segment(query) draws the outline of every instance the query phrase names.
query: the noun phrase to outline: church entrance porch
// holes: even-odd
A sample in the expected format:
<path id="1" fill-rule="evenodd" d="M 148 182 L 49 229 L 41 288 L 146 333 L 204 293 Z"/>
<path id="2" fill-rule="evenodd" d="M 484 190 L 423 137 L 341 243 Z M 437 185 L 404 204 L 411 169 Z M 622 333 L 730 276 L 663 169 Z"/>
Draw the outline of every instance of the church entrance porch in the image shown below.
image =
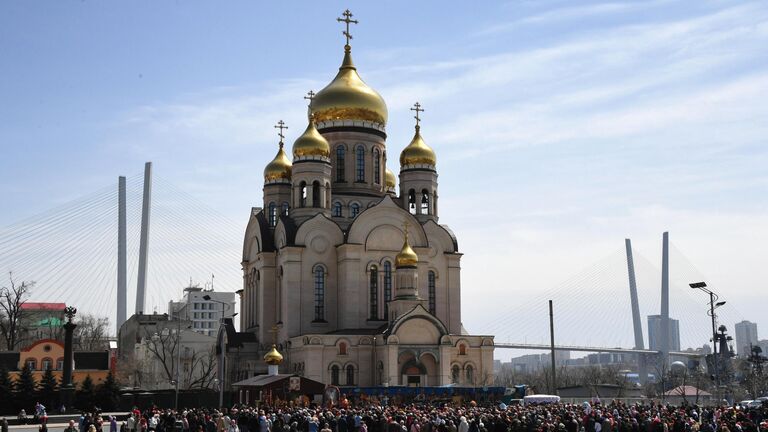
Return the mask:
<path id="1" fill-rule="evenodd" d="M 429 352 L 423 352 L 419 354 L 409 350 L 400 354 L 399 358 L 400 372 L 401 377 L 400 385 L 410 387 L 422 387 L 439 384 L 439 380 L 437 363 L 433 353 Z"/>

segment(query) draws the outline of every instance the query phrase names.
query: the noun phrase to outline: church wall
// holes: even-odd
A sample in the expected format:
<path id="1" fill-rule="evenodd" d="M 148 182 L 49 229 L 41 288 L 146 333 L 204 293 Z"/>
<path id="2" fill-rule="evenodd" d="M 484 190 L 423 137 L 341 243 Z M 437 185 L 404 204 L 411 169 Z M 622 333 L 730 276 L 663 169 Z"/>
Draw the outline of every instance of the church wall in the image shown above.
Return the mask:
<path id="1" fill-rule="evenodd" d="M 376 135 L 367 133 L 346 131 L 320 132 L 328 141 L 331 148 L 332 172 L 331 176 L 333 183 L 334 194 L 352 195 L 356 193 L 371 194 L 382 197 L 384 193 L 384 178 L 386 166 L 385 157 L 386 148 L 384 139 Z M 337 182 L 336 169 L 337 162 L 336 157 L 337 146 L 345 146 L 345 182 Z M 364 181 L 359 183 L 356 179 L 356 149 L 359 145 L 365 149 L 365 164 Z M 374 183 L 373 149 L 378 149 L 381 159 L 378 182 Z"/>
<path id="2" fill-rule="evenodd" d="M 282 294 L 285 301 L 282 310 L 284 314 L 283 324 L 279 335 L 281 339 L 294 335 L 302 334 L 301 323 L 306 309 L 303 305 L 306 300 L 306 294 L 302 288 L 302 247 L 284 247 L 280 249 L 278 262 L 282 269 Z M 300 308 L 294 305 L 302 305 Z"/>

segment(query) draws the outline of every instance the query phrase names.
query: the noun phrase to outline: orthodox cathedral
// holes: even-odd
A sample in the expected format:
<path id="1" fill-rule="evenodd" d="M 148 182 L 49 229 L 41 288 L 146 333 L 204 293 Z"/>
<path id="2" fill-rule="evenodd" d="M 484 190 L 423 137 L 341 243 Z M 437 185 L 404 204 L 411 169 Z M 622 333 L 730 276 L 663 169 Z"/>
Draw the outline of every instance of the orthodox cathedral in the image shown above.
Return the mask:
<path id="1" fill-rule="evenodd" d="M 244 283 L 241 294 L 240 328 L 258 348 L 259 356 L 241 365 L 240 379 L 264 372 L 265 364 L 258 359 L 265 353 L 269 364 L 281 363 L 281 373 L 295 373 L 320 382 L 342 386 L 481 386 L 493 383 L 494 336 L 468 335 L 461 323 L 460 257 L 457 238 L 447 226 L 439 224 L 437 156 L 422 137 L 420 122 L 421 105 L 415 103 L 415 136 L 399 155 L 399 177 L 387 168 L 387 107 L 383 98 L 362 80 L 352 59 L 349 30 L 352 15 L 347 10 L 339 21 L 345 23 L 347 40 L 338 73 L 324 89 L 307 97 L 310 101 L 307 129 L 293 142 L 290 152 L 284 148 L 283 121 L 278 124 L 280 140 L 276 156 L 264 169 L 263 206 L 252 208 L 244 239 L 242 264 Z"/>

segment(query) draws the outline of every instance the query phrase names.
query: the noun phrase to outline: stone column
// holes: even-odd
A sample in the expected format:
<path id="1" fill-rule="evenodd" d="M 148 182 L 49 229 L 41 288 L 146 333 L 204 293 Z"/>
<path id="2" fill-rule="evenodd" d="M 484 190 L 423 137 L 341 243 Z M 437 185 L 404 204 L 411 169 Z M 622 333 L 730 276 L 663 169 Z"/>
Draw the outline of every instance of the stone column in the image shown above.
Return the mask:
<path id="1" fill-rule="evenodd" d="M 65 332 L 64 358 L 62 384 L 60 390 L 60 398 L 61 404 L 68 408 L 72 407 L 75 388 L 72 383 L 72 379 L 74 363 L 73 354 L 73 332 L 76 326 L 72 321 L 76 313 L 76 308 L 70 306 L 65 309 L 65 314 L 67 318 L 67 322 L 64 326 Z"/>

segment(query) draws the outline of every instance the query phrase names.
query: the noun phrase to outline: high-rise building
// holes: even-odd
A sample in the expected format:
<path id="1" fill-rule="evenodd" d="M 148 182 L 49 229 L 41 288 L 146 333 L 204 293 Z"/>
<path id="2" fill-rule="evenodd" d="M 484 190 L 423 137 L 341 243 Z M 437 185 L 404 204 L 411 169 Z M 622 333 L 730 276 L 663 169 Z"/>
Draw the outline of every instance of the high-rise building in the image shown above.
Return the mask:
<path id="1" fill-rule="evenodd" d="M 647 317 L 648 329 L 649 349 L 654 350 L 661 350 L 661 340 L 660 336 L 661 330 L 661 315 L 650 315 Z M 669 345 L 669 351 L 680 351 L 680 342 L 679 321 L 670 317 L 669 322 Z"/>
<path id="2" fill-rule="evenodd" d="M 757 345 L 758 341 L 757 328 L 757 324 L 749 321 L 745 320 L 735 324 L 735 334 L 737 355 L 741 357 L 745 357 L 749 355 L 751 350 L 751 345 Z"/>
<path id="3" fill-rule="evenodd" d="M 205 290 L 197 286 L 190 286 L 184 289 L 184 295 L 179 302 L 169 302 L 168 314 L 173 318 L 191 322 L 193 331 L 213 337 L 217 334 L 222 317 L 231 319 L 234 315 L 235 305 L 235 292 L 218 292 L 211 290 Z"/>

